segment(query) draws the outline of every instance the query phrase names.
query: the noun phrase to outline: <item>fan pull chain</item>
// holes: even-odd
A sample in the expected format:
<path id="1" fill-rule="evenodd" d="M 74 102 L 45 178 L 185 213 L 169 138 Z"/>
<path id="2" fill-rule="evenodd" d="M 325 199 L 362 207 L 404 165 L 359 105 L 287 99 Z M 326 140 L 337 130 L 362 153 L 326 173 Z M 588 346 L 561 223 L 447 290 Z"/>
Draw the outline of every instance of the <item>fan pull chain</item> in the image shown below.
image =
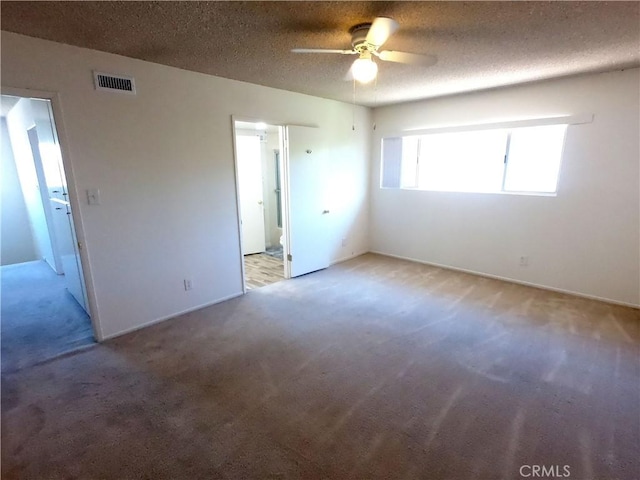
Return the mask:
<path id="1" fill-rule="evenodd" d="M 374 80 L 374 101 L 373 108 L 375 108 L 377 104 L 377 99 L 378 95 L 377 84 L 378 76 L 377 74 Z M 376 124 L 374 120 L 373 127 L 374 132 L 376 129 Z"/>
<path id="2" fill-rule="evenodd" d="M 355 112 L 356 92 L 356 81 L 354 77 L 353 82 L 353 87 L 352 108 L 352 130 L 355 131 Z"/>

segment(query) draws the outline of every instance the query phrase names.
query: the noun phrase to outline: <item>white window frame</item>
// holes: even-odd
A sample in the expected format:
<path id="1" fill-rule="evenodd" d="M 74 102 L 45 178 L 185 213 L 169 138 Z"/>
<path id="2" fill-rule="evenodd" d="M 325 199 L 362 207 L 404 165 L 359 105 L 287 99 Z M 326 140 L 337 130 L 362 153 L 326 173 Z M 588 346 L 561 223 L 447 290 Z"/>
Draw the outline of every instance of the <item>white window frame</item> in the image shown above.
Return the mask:
<path id="1" fill-rule="evenodd" d="M 418 187 L 393 187 L 383 186 L 384 160 L 382 153 L 382 144 L 385 138 L 400 138 L 418 136 L 424 136 L 432 134 L 464 132 L 499 129 L 504 130 L 510 130 L 521 128 L 557 125 L 563 125 L 567 126 L 592 123 L 594 119 L 594 114 L 581 114 L 577 115 L 567 115 L 539 118 L 533 118 L 492 123 L 422 128 L 408 129 L 398 134 L 392 135 L 384 135 L 381 139 L 380 179 L 379 188 L 394 190 L 413 190 L 448 193 L 484 193 L 514 195 L 557 196 L 557 182 L 555 192 L 517 191 L 504 189 L 505 185 L 511 133 L 510 131 L 507 134 L 501 190 L 493 192 L 452 191 L 425 189 Z M 564 157 L 564 148 L 566 140 L 566 131 L 561 154 Z M 559 182 L 560 170 L 556 181 Z M 561 170 L 562 160 L 559 168 Z"/>

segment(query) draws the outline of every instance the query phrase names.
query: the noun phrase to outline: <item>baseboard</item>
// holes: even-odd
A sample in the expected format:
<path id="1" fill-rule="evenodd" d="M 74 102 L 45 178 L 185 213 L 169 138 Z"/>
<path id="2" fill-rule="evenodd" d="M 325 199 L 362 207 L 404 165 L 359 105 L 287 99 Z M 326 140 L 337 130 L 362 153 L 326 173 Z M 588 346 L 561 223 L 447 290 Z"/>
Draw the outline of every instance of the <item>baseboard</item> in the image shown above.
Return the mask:
<path id="1" fill-rule="evenodd" d="M 351 254 L 330 262 L 330 266 L 333 265 L 341 263 L 352 259 L 370 252 L 371 251 L 367 250 L 363 250 L 361 251 L 355 252 Z"/>
<path id="2" fill-rule="evenodd" d="M 491 274 L 432 262 L 425 261 L 409 257 L 390 254 L 378 251 L 370 250 L 369 253 L 377 254 L 383 256 L 409 261 L 441 268 L 449 270 L 457 271 L 474 275 L 503 281 L 507 282 L 536 288 L 544 290 L 556 292 L 603 302 L 611 304 L 640 309 L 640 305 L 616 300 L 564 289 L 549 286 Z"/>
<path id="3" fill-rule="evenodd" d="M 182 315 L 203 309 L 243 295 L 243 292 L 238 292 L 228 296 L 223 297 L 214 301 L 199 305 L 173 314 L 156 319 L 150 321 L 104 337 L 101 342 L 121 336 L 153 325 L 165 321 L 176 318 Z"/>

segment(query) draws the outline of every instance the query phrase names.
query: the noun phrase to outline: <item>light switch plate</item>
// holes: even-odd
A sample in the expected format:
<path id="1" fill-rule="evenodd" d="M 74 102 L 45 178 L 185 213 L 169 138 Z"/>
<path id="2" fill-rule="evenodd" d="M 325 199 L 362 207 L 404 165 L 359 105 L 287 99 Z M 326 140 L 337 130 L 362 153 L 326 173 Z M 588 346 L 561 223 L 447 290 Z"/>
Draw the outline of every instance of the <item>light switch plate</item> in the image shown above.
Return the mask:
<path id="1" fill-rule="evenodd" d="M 88 204 L 91 205 L 100 205 L 100 193 L 99 189 L 87 189 L 86 194 L 87 192 L 87 196 Z"/>

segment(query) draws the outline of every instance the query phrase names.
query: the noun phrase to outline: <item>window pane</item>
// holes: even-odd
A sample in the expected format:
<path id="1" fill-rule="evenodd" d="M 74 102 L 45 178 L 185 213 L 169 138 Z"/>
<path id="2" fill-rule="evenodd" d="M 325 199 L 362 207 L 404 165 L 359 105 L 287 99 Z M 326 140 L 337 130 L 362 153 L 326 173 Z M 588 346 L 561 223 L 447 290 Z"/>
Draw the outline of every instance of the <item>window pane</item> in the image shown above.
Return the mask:
<path id="1" fill-rule="evenodd" d="M 504 188 L 508 191 L 533 192 L 555 192 L 557 188 L 557 182 L 566 129 L 566 125 L 553 125 L 537 127 L 512 129 Z"/>
<path id="2" fill-rule="evenodd" d="M 415 188 L 419 185 L 417 184 L 418 154 L 418 145 L 419 137 L 414 136 L 412 137 L 403 137 L 402 154 L 401 181 L 401 188 Z"/>
<path id="3" fill-rule="evenodd" d="M 381 187 L 386 188 L 400 188 L 400 179 L 402 160 L 402 138 L 398 137 L 393 138 L 384 138 L 382 141 L 382 158 Z"/>
<path id="4" fill-rule="evenodd" d="M 435 190 L 477 192 L 500 192 L 502 184 L 507 133 L 502 130 L 486 130 L 482 131 L 426 135 L 421 138 L 421 144 L 419 166 L 419 185 L 421 189 Z"/>
<path id="5" fill-rule="evenodd" d="M 384 188 L 417 188 L 417 169 L 418 137 L 412 136 L 410 137 L 404 137 L 384 138 L 382 148 L 382 177 L 381 186 Z"/>

